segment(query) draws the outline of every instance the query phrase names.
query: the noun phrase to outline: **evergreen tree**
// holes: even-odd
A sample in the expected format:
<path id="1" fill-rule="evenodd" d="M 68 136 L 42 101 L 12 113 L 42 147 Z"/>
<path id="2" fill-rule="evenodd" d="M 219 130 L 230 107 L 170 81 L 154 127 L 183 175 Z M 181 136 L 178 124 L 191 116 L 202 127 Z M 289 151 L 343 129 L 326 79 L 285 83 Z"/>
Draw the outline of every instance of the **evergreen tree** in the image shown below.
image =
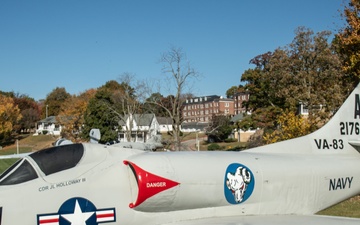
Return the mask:
<path id="1" fill-rule="evenodd" d="M 103 86 L 99 88 L 94 98 L 90 99 L 86 112 L 84 116 L 84 126 L 82 131 L 82 135 L 84 139 L 89 139 L 90 130 L 94 128 L 99 129 L 101 134 L 101 138 L 100 143 L 104 143 L 118 139 L 118 130 L 120 129 L 118 115 L 108 107 L 113 104 L 112 95 L 112 91 L 120 87 L 116 81 L 109 81 Z"/>

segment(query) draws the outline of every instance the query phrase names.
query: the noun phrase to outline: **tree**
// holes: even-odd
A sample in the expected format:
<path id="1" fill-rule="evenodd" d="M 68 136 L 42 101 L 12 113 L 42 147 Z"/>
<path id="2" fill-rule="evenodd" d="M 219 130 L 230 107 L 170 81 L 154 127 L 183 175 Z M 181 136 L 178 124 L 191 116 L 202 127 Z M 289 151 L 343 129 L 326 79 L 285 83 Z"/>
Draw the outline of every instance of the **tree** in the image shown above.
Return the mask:
<path id="1" fill-rule="evenodd" d="M 198 73 L 191 65 L 187 60 L 186 56 L 182 49 L 173 47 L 170 50 L 162 54 L 160 61 L 163 65 L 162 71 L 166 78 L 166 83 L 168 88 L 167 93 L 174 93 L 168 96 L 172 96 L 166 99 L 169 101 L 157 101 L 147 102 L 150 103 L 155 104 L 162 108 L 166 111 L 168 117 L 170 117 L 172 121 L 172 125 L 173 129 L 172 136 L 174 147 L 175 150 L 180 150 L 181 146 L 181 135 L 182 111 L 183 103 L 185 102 L 187 94 L 186 94 L 189 87 L 189 82 L 194 78 L 198 77 Z"/>
<path id="2" fill-rule="evenodd" d="M 359 15 L 360 11 L 360 0 L 351 0 L 348 6 L 345 7 L 343 16 L 346 20 L 347 26 L 337 34 L 334 42 L 337 47 L 337 50 L 341 56 L 343 61 L 343 69 L 347 75 L 344 84 L 349 83 L 355 86 L 359 82 L 360 76 L 360 35 L 359 37 L 360 29 L 360 19 Z M 352 91 L 352 86 L 348 88 Z"/>
<path id="3" fill-rule="evenodd" d="M 229 88 L 226 92 L 226 97 L 229 98 L 234 98 L 234 95 L 239 92 L 244 92 L 245 90 L 243 86 L 244 85 L 240 85 L 238 86 L 233 86 Z"/>
<path id="4" fill-rule="evenodd" d="M 208 129 L 207 133 L 210 140 L 211 139 L 213 141 L 219 142 L 223 141 L 228 138 L 228 137 L 232 132 L 233 128 L 232 130 L 231 122 L 229 117 L 224 115 L 217 115 L 213 114 L 212 117 L 211 122 Z"/>
<path id="5" fill-rule="evenodd" d="M 271 79 L 265 75 L 269 69 L 268 65 L 271 58 L 273 54 L 272 52 L 266 52 L 268 53 L 261 54 L 250 60 L 250 63 L 255 65 L 255 69 L 249 69 L 244 72 L 241 77 L 241 81 L 246 82 L 245 89 L 249 91 L 250 95 L 248 102 L 243 102 L 248 111 L 255 111 L 259 108 L 264 108 L 276 104 L 274 99 L 269 97 L 274 96 L 269 88 Z"/>
<path id="6" fill-rule="evenodd" d="M 238 88 L 237 86 L 233 86 L 229 88 L 226 92 L 226 97 L 229 98 L 233 98 L 234 96 L 238 91 L 237 92 Z"/>
<path id="7" fill-rule="evenodd" d="M 272 81 L 268 74 L 271 67 L 270 65 L 270 61 L 274 53 L 270 52 L 265 53 L 257 56 L 250 60 L 250 63 L 255 65 L 255 68 L 246 70 L 242 75 L 241 80 L 246 82 L 245 88 L 249 93 L 249 100 L 243 103 L 247 110 L 248 111 L 252 111 L 251 117 L 246 119 L 246 123 L 240 123 L 239 127 L 244 130 L 247 130 L 247 127 L 266 128 L 275 126 L 274 122 L 277 117 L 280 110 L 280 106 L 284 105 L 284 100 L 279 98 L 275 98 L 275 90 L 270 88 L 270 84 Z"/>
<path id="8" fill-rule="evenodd" d="M 63 125 L 62 133 L 61 134 L 63 137 L 75 142 L 79 141 L 81 132 L 82 130 L 82 126 L 85 122 L 84 117 L 89 101 L 94 97 L 96 93 L 96 89 L 89 89 L 78 96 L 74 95 L 66 99 L 61 108 L 60 114 L 56 117 L 58 122 Z"/>
<path id="9" fill-rule="evenodd" d="M 308 120 L 299 115 L 297 115 L 293 112 L 287 110 L 282 113 L 277 119 L 277 123 L 278 125 L 277 129 L 273 132 L 265 134 L 264 139 L 265 140 L 267 144 L 274 143 L 280 141 L 291 139 L 298 137 L 303 136 L 309 133 L 311 127 L 309 123 L 308 124 Z"/>
<path id="10" fill-rule="evenodd" d="M 25 131 L 29 131 L 31 129 L 35 128 L 36 124 L 40 119 L 41 110 L 39 105 L 35 100 L 31 98 L 26 95 L 15 94 L 14 97 L 14 101 L 15 105 L 17 105 L 20 110 L 21 115 L 22 117 L 14 126 L 15 130 L 18 132 L 22 131 L 21 130 Z"/>
<path id="11" fill-rule="evenodd" d="M 40 119 L 41 109 L 40 105 L 32 98 L 26 95 L 18 93 L 12 92 L 4 92 L 0 91 L 1 95 L 9 97 L 13 99 L 14 105 L 18 107 L 20 111 L 21 115 L 21 119 L 17 121 L 13 124 L 13 131 L 20 133 L 21 131 L 26 132 L 30 131 L 31 129 L 35 128 L 36 124 Z"/>
<path id="12" fill-rule="evenodd" d="M 344 75 L 341 71 L 341 65 L 338 56 L 328 41 L 330 32 L 325 31 L 315 34 L 309 29 L 301 27 L 296 30 L 296 35 L 292 43 L 285 47 L 276 49 L 274 52 L 269 52 L 254 58 L 251 62 L 256 65 L 255 69 L 246 70 L 241 80 L 248 83 L 244 86 L 250 93 L 250 99 L 245 106 L 253 110 L 252 116 L 254 123 L 272 129 L 276 129 L 276 119 L 280 114 L 282 110 L 288 109 L 293 112 L 296 112 L 300 102 L 309 109 L 309 119 L 312 124 L 312 129 L 317 129 L 319 119 L 322 123 L 328 120 L 332 112 L 340 106 L 345 96 L 343 90 L 341 83 Z M 319 105 L 323 107 L 324 111 L 316 110 Z"/>
<path id="13" fill-rule="evenodd" d="M 142 112 L 142 104 L 144 101 L 146 91 L 145 84 L 143 81 L 136 80 L 134 75 L 130 73 L 124 73 L 119 77 L 120 85 L 117 89 L 113 91 L 111 98 L 112 98 L 113 105 L 108 104 L 109 109 L 110 109 L 116 114 L 118 119 L 125 125 L 125 130 L 123 130 L 126 140 L 130 142 L 132 138 L 134 115 Z"/>
<path id="14" fill-rule="evenodd" d="M 239 121 L 238 121 L 234 124 L 236 129 L 237 130 L 242 129 L 240 130 L 247 131 L 252 129 L 256 129 L 256 127 L 254 127 L 254 125 L 250 115 L 244 115 L 243 119 Z"/>
<path id="15" fill-rule="evenodd" d="M 113 91 L 119 88 L 119 84 L 115 81 L 112 80 L 107 82 L 107 83 L 98 89 L 94 97 L 90 99 L 84 117 L 84 124 L 81 135 L 83 139 L 89 139 L 89 134 L 91 129 L 95 128 L 100 130 L 101 136 L 100 143 L 106 143 L 110 141 L 116 140 L 118 137 L 119 121 L 117 116 L 114 111 L 109 109 L 108 104 L 112 105 L 113 103 L 111 96 Z"/>
<path id="16" fill-rule="evenodd" d="M 45 110 L 42 111 L 42 116 L 43 118 L 47 116 L 56 116 L 60 113 L 62 105 L 66 100 L 67 99 L 71 97 L 71 95 L 67 92 L 65 88 L 61 87 L 56 87 L 52 92 L 48 94 L 45 100 L 44 104 Z"/>
<path id="17" fill-rule="evenodd" d="M 327 111 L 332 111 L 337 109 L 342 103 L 345 98 L 341 84 L 343 76 L 341 69 L 341 64 L 338 56 L 328 41 L 331 32 L 327 31 L 320 32 L 315 35 L 310 29 L 300 27 L 296 32 L 296 36 L 286 51 L 289 57 L 284 59 L 276 57 L 273 63 L 275 67 L 275 75 L 280 75 L 275 77 L 277 84 L 270 87 L 281 87 L 281 91 L 277 91 L 277 95 L 285 99 L 285 104 L 291 108 L 296 109 L 300 101 L 308 109 L 311 117 L 319 112 L 317 109 L 313 110 L 314 106 L 323 105 Z M 322 118 L 321 119 L 326 120 L 329 118 Z M 279 64 L 281 65 L 276 68 Z M 284 69 L 289 68 L 288 70 Z"/>
<path id="18" fill-rule="evenodd" d="M 160 117 L 167 117 L 167 111 L 163 108 L 170 108 L 168 98 L 166 98 L 161 94 L 158 92 L 154 93 L 152 93 L 145 101 L 142 108 L 143 108 L 144 112 L 150 112 Z M 163 105 L 167 107 L 161 107 L 158 105 Z M 156 103 L 158 104 L 153 104 Z"/>
<path id="19" fill-rule="evenodd" d="M 15 105 L 13 98 L 4 96 L 5 95 L 0 94 L 0 138 L 3 139 L 9 137 L 13 129 L 14 124 L 16 124 L 21 118 L 20 110 L 17 105 Z"/>

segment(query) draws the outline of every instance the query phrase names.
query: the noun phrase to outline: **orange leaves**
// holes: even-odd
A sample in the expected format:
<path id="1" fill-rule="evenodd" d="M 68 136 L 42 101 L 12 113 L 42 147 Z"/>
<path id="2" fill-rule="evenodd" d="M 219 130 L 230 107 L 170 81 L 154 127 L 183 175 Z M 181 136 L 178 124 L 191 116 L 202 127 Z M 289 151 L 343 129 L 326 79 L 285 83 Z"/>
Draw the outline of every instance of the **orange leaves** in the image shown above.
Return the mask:
<path id="1" fill-rule="evenodd" d="M 338 42 L 338 46 L 340 54 L 343 55 L 344 61 L 343 68 L 346 73 L 351 74 L 360 79 L 360 53 L 359 55 L 360 47 L 360 19 L 359 15 L 360 9 L 360 0 L 351 0 L 351 1 L 348 7 L 345 7 L 343 15 L 348 23 L 346 27 L 338 34 L 336 36 Z"/>
<path id="2" fill-rule="evenodd" d="M 65 101 L 62 105 L 60 113 L 57 119 L 64 127 L 62 131 L 62 135 L 71 140 L 75 142 L 81 130 L 81 127 L 84 123 L 84 115 L 86 111 L 89 100 L 94 97 L 96 91 L 95 89 L 91 89 L 82 93 L 78 96 L 72 96 Z"/>
<path id="3" fill-rule="evenodd" d="M 284 112 L 277 118 L 278 128 L 278 129 L 271 133 L 269 133 L 264 136 L 264 140 L 265 140 L 267 144 L 290 139 L 306 135 L 306 134 L 310 133 L 310 130 L 311 126 L 309 122 L 301 116 L 297 115 L 296 116 L 294 112 Z"/>
<path id="4" fill-rule="evenodd" d="M 0 133 L 2 133 L 11 132 L 15 123 L 21 119 L 21 116 L 19 108 L 14 103 L 14 102 L 13 98 L 0 95 Z"/>

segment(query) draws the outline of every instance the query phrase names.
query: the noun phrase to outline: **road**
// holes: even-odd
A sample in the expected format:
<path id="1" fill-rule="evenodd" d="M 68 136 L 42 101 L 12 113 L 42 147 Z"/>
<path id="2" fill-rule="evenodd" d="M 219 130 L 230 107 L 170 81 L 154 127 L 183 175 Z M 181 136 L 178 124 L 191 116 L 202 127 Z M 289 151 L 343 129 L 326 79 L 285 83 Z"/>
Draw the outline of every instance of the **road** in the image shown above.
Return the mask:
<path id="1" fill-rule="evenodd" d="M 181 142 L 182 148 L 181 146 L 181 150 L 186 151 L 196 151 L 198 150 L 196 144 L 196 139 L 191 139 L 189 140 L 188 140 Z M 203 138 L 198 138 L 199 143 L 203 142 L 202 141 L 206 140 L 206 137 L 201 137 Z"/>

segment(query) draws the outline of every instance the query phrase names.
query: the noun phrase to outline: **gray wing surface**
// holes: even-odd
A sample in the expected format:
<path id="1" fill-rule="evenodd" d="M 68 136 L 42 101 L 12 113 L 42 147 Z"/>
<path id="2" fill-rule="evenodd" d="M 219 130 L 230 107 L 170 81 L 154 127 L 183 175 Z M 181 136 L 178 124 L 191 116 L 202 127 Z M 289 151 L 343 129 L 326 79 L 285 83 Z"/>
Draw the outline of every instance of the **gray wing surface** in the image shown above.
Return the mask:
<path id="1" fill-rule="evenodd" d="M 199 225 L 203 224 L 212 225 L 356 225 L 360 225 L 360 219 L 344 217 L 319 216 L 313 215 L 308 216 L 298 215 L 271 215 L 263 216 L 247 216 L 225 217 L 220 217 L 185 221 L 169 223 L 164 225 Z"/>
<path id="2" fill-rule="evenodd" d="M 0 156 L 0 159 L 4 159 L 15 158 L 20 158 L 18 159 L 23 158 L 26 156 L 30 154 L 31 153 L 20 153 L 22 154 L 18 154 L 4 155 Z"/>

